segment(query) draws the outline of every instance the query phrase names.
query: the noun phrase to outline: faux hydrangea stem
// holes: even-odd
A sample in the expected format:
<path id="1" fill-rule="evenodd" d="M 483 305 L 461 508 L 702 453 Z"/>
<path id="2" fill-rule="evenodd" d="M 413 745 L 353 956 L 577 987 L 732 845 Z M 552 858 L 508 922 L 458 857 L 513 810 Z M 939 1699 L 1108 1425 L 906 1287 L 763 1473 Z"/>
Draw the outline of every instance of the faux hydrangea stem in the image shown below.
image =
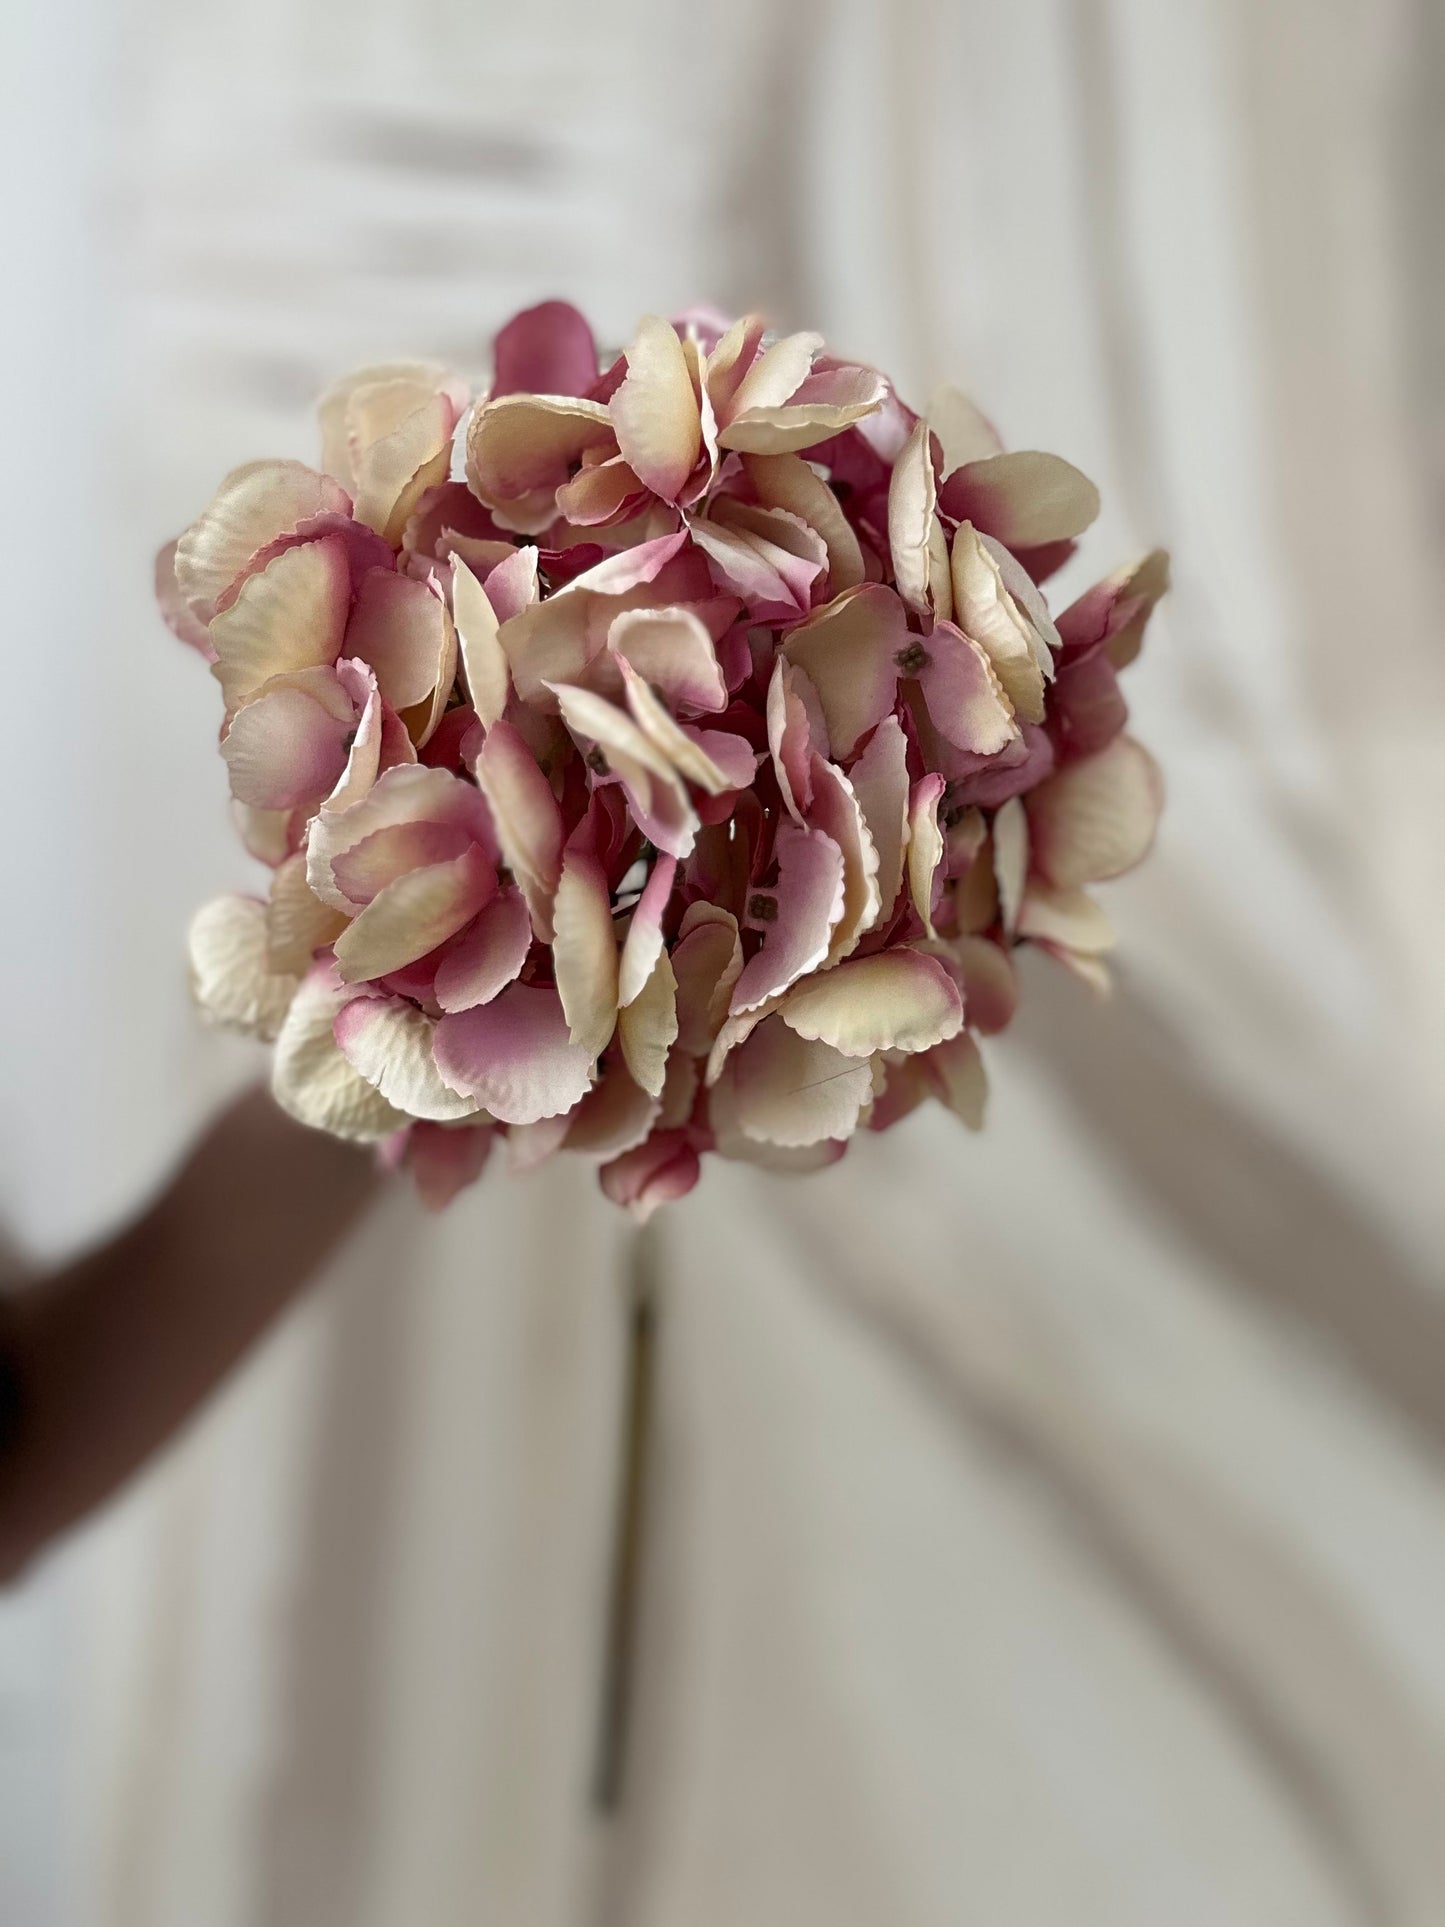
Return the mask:
<path id="1" fill-rule="evenodd" d="M 628 1335 L 622 1438 L 608 1614 L 593 1783 L 593 1805 L 600 1814 L 613 1814 L 620 1806 L 624 1788 L 636 1655 L 636 1639 L 645 1528 L 649 1453 L 655 1388 L 660 1276 L 659 1239 L 655 1221 L 639 1226 L 632 1239 L 627 1277 Z"/>

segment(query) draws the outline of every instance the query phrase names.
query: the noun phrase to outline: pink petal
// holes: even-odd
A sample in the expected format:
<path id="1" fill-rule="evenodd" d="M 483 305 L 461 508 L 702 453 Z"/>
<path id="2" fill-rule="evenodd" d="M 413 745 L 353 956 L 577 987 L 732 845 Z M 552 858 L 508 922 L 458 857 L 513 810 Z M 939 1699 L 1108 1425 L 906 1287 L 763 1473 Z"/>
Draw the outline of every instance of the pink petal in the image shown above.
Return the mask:
<path id="1" fill-rule="evenodd" d="M 550 300 L 518 313 L 500 329 L 493 344 L 494 374 L 490 398 L 520 392 L 561 396 L 584 396 L 597 380 L 597 350 L 590 325 L 576 308 L 561 300 Z"/>
<path id="2" fill-rule="evenodd" d="M 1018 730 L 1013 718 L 1013 708 L 985 651 L 949 621 L 938 621 L 929 637 L 917 646 L 925 662 L 915 671 L 931 719 L 941 735 L 961 751 L 992 756 L 1017 739 Z"/>
<path id="3" fill-rule="evenodd" d="M 678 1049 L 695 1056 L 708 1055 L 726 1018 L 733 989 L 744 963 L 736 920 L 727 911 L 708 903 L 693 904 L 685 915 L 678 941 L 671 954 L 677 988 Z"/>
<path id="4" fill-rule="evenodd" d="M 749 904 L 749 916 L 764 924 L 763 946 L 744 967 L 733 994 L 730 1010 L 738 1015 L 757 1008 L 827 960 L 832 933 L 843 913 L 845 865 L 842 852 L 829 836 L 802 828 L 787 819 L 778 829 L 776 844 L 779 878 L 775 894 L 760 891 Z"/>
<path id="5" fill-rule="evenodd" d="M 919 420 L 893 467 L 888 496 L 888 534 L 895 583 L 903 600 L 919 615 L 947 617 L 951 612 L 947 554 L 935 509 L 935 478 L 929 425 Z"/>
<path id="6" fill-rule="evenodd" d="M 556 518 L 555 496 L 587 449 L 609 448 L 615 437 L 605 406 L 589 400 L 516 394 L 496 398 L 475 409 L 467 434 L 467 479 L 473 491 L 506 527 L 530 534 L 545 530 Z"/>
<path id="7" fill-rule="evenodd" d="M 1018 980 L 1010 954 L 999 944 L 981 936 L 963 936 L 950 945 L 963 985 L 965 1016 L 970 1029 L 989 1035 L 1002 1031 L 1011 1023 L 1018 1004 Z"/>
<path id="8" fill-rule="evenodd" d="M 341 894 L 358 909 L 370 903 L 385 886 L 411 871 L 454 859 L 475 845 L 475 839 L 467 825 L 456 821 L 419 820 L 384 825 L 336 855 L 332 864 L 332 876 Z"/>
<path id="9" fill-rule="evenodd" d="M 456 825 L 489 856 L 496 855 L 496 844 L 487 807 L 474 786 L 447 771 L 418 765 L 405 765 L 385 771 L 361 800 L 342 809 L 323 808 L 308 832 L 308 880 L 317 897 L 348 913 L 359 906 L 338 887 L 334 866 L 348 852 L 378 831 L 398 826 Z"/>
<path id="10" fill-rule="evenodd" d="M 572 1042 L 557 990 L 513 983 L 489 1003 L 464 1013 L 443 1015 L 437 1026 L 434 1044 L 435 1061 L 444 1079 L 455 1090 L 477 1098 L 492 1117 L 505 1124 L 526 1124 L 569 1111 L 585 1096 L 591 1081 L 592 1055 Z"/>
<path id="11" fill-rule="evenodd" d="M 604 557 L 572 578 L 568 590 L 585 589 L 609 595 L 622 595 L 638 587 L 653 583 L 667 565 L 686 547 L 689 537 L 685 528 L 620 550 Z"/>
<path id="12" fill-rule="evenodd" d="M 780 656 L 775 661 L 767 697 L 768 739 L 776 778 L 786 809 L 801 824 L 812 799 L 811 761 L 813 752 L 809 710 L 803 691 L 805 684 L 816 702 L 816 695 L 804 671 Z"/>
<path id="13" fill-rule="evenodd" d="M 333 702 L 325 702 L 325 690 L 314 691 L 290 682 L 272 686 L 238 711 L 220 747 L 229 770 L 232 793 L 240 802 L 269 811 L 318 805 L 338 781 L 347 763 L 347 740 L 356 720 L 350 703 L 343 696 L 338 706 L 334 682 L 324 670 L 318 673 L 332 682 Z"/>
<path id="14" fill-rule="evenodd" d="M 458 1193 L 480 1177 L 498 1136 L 491 1126 L 474 1124 L 448 1127 L 419 1120 L 407 1134 L 406 1159 L 419 1199 L 428 1210 L 439 1211 L 449 1204 Z"/>
<path id="15" fill-rule="evenodd" d="M 675 857 L 664 855 L 655 859 L 641 895 L 633 910 L 620 961 L 618 999 L 621 1006 L 630 1005 L 642 991 L 653 972 L 664 945 L 663 919 L 672 895 L 678 866 Z"/>
<path id="16" fill-rule="evenodd" d="M 599 1079 L 574 1112 L 564 1145 L 568 1151 L 610 1159 L 645 1142 L 661 1110 L 661 1100 L 641 1088 L 620 1062 L 606 1061 L 600 1068 Z"/>
<path id="17" fill-rule="evenodd" d="M 842 913 L 831 935 L 826 962 L 832 964 L 851 954 L 864 934 L 875 925 L 880 911 L 879 857 L 853 786 L 843 772 L 820 756 L 813 757 L 811 784 L 813 799 L 808 818 L 809 827 L 822 832 L 841 850 L 844 861 L 844 897 Z M 942 778 L 937 779 L 941 792 Z"/>
<path id="18" fill-rule="evenodd" d="M 647 1142 L 602 1166 L 598 1177 L 605 1195 L 613 1202 L 623 1206 L 641 1223 L 645 1223 L 662 1204 L 679 1199 L 693 1189 L 700 1178 L 700 1159 L 683 1131 L 657 1132 Z"/>
<path id="19" fill-rule="evenodd" d="M 933 911 L 939 868 L 944 852 L 944 840 L 938 825 L 938 809 L 945 787 L 942 775 L 931 773 L 914 785 L 910 797 L 907 860 L 910 895 L 915 909 L 929 935 L 933 935 Z"/>
<path id="20" fill-rule="evenodd" d="M 1048 707 L 1048 728 L 1053 741 L 1063 756 L 1091 756 L 1106 747 L 1122 730 L 1129 715 L 1115 668 L 1105 647 L 1100 646 L 1065 659 L 1060 663 Z"/>
<path id="21" fill-rule="evenodd" d="M 449 948 L 435 971 L 434 993 L 441 1011 L 456 1014 L 489 1002 L 520 975 L 532 945 L 532 928 L 525 900 L 518 890 L 504 889 L 483 906 L 476 917 Z"/>
<path id="22" fill-rule="evenodd" d="M 633 816 L 642 833 L 661 851 L 680 858 L 689 855 L 699 827 L 685 788 L 671 765 L 630 717 L 591 691 L 557 683 L 552 686 L 569 730 L 593 744 L 606 767 L 615 773 L 625 789 Z"/>
<path id="23" fill-rule="evenodd" d="M 442 600 L 428 584 L 395 573 L 371 570 L 362 578 L 343 644 L 348 657 L 365 661 L 374 669 L 381 695 L 399 712 L 430 699 L 446 669 L 449 656 L 449 620 Z"/>
<path id="24" fill-rule="evenodd" d="M 972 1130 L 982 1129 L 987 1093 L 987 1084 L 981 1059 L 974 1039 L 966 1030 L 924 1054 L 919 1061 L 938 1099 Z"/>
<path id="25" fill-rule="evenodd" d="M 561 813 L 551 787 L 522 736 L 508 723 L 500 720 L 487 733 L 476 759 L 475 772 L 478 784 L 489 805 L 504 860 L 525 895 L 536 933 L 542 942 L 551 943 L 553 933 L 552 902 L 561 872 L 563 829 Z"/>
<path id="26" fill-rule="evenodd" d="M 488 601 L 494 611 L 499 624 L 512 618 L 538 599 L 538 551 L 535 545 L 523 545 L 515 549 L 489 572 L 483 584 Z"/>
<path id="27" fill-rule="evenodd" d="M 865 568 L 858 538 L 833 490 L 802 457 L 793 454 L 744 456 L 743 466 L 763 507 L 786 510 L 816 532 L 826 547 L 830 588 L 835 595 L 865 580 Z"/>

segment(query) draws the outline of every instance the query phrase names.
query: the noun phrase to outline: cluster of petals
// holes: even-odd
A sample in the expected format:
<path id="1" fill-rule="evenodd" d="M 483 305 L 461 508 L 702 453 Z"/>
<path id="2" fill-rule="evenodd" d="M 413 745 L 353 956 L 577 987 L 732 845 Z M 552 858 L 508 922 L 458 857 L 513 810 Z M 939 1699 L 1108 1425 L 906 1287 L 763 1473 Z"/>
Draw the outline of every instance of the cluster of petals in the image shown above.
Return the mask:
<path id="1" fill-rule="evenodd" d="M 361 370 L 322 398 L 322 466 L 268 460 L 239 467 L 158 563 L 157 594 L 169 625 L 210 662 L 224 705 L 220 745 L 246 846 L 272 870 L 266 897 L 222 897 L 191 928 L 192 982 L 208 1016 L 273 1041 L 276 1098 L 304 1124 L 381 1147 L 437 1206 L 478 1175 L 499 1138 L 518 1169 L 567 1151 L 593 1160 L 607 1195 L 640 1217 L 693 1188 L 707 1153 L 802 1173 L 837 1161 L 858 1129 L 885 1130 L 931 1099 L 978 1127 L 986 1094 L 977 1038 L 1005 1028 L 1017 1004 L 1016 953 L 1032 943 L 1103 989 L 1110 929 L 1087 891 L 1147 853 L 1161 802 L 1156 765 L 1129 735 L 1119 681 L 1168 578 L 1159 553 L 1103 581 L 1053 617 L 1043 591 L 1099 508 L 1093 484 L 1058 456 L 1005 449 L 983 416 L 949 390 L 920 418 L 875 370 L 832 356 L 818 335 L 769 336 L 759 318 L 646 317 L 624 353 L 604 360 L 577 310 L 552 301 L 513 318 L 496 338 L 491 388 L 477 399 L 444 367 L 408 362 Z"/>

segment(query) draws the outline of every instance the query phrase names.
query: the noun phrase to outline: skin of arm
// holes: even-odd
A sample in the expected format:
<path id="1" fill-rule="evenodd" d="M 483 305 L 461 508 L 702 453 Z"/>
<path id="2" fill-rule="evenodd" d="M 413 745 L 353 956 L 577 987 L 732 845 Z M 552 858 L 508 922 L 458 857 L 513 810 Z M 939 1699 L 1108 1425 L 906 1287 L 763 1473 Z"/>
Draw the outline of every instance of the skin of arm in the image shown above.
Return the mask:
<path id="1" fill-rule="evenodd" d="M 146 1212 L 119 1235 L 60 1270 L 0 1298 L 0 1582 L 14 1578 L 44 1545 L 102 1502 L 178 1429 L 304 1287 L 358 1220 L 379 1186 L 375 1166 L 366 1153 L 295 1124 L 263 1092 L 252 1091 L 228 1107 L 192 1150 L 177 1175 Z"/>

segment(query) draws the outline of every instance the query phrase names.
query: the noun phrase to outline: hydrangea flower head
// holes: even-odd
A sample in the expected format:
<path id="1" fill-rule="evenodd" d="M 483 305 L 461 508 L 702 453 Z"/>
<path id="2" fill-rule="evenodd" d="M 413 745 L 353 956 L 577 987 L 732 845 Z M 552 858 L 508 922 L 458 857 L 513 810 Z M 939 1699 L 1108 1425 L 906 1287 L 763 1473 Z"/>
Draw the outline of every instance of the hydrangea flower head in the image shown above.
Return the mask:
<path id="1" fill-rule="evenodd" d="M 594 1161 L 607 1195 L 641 1218 L 694 1187 L 707 1154 L 803 1173 L 839 1160 L 860 1129 L 887 1130 L 928 1100 L 979 1126 L 986 1088 L 977 1039 L 1005 1028 L 1017 1005 L 1016 951 L 1032 943 L 1103 989 L 1111 933 L 1088 888 L 1131 868 L 1150 848 L 1162 796 L 1155 763 L 1128 734 L 1119 680 L 1168 581 L 1160 553 L 1099 583 L 1055 618 L 1043 590 L 1099 509 L 1093 484 L 1058 456 L 1004 449 L 983 416 L 952 392 L 920 418 L 877 371 L 832 355 L 817 334 L 770 337 L 760 318 L 646 317 L 621 356 L 599 359 L 589 324 L 572 306 L 551 301 L 517 316 L 496 337 L 491 390 L 477 399 L 445 368 L 408 362 L 361 370 L 321 400 L 321 467 L 271 460 L 237 468 L 156 567 L 166 621 L 210 663 L 222 700 L 221 748 L 246 847 L 272 871 L 265 897 L 221 897 L 191 927 L 192 982 L 209 1017 L 272 1041 L 275 1096 L 302 1123 L 381 1147 L 437 1206 L 479 1175 L 499 1138 L 521 1169 L 566 1151 Z"/>

